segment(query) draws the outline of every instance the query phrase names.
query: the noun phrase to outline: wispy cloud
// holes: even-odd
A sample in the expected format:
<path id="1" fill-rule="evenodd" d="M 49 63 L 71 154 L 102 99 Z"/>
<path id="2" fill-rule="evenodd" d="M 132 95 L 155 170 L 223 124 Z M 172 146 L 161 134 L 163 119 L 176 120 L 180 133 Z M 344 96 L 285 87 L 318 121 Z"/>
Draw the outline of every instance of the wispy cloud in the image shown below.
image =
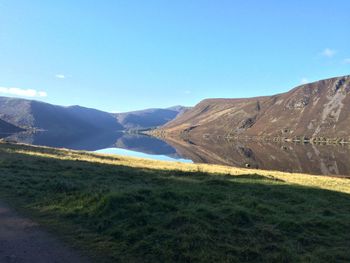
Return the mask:
<path id="1" fill-rule="evenodd" d="M 302 84 L 306 84 L 310 82 L 307 78 L 306 79 L 305 77 L 301 79 L 300 83 Z"/>
<path id="2" fill-rule="evenodd" d="M 0 87 L 0 93 L 8 95 L 12 95 L 28 97 L 47 97 L 47 92 L 43 91 L 39 91 L 32 89 L 24 89 L 13 87 Z"/>
<path id="3" fill-rule="evenodd" d="M 350 58 L 347 58 L 342 61 L 346 64 L 350 64 Z"/>
<path id="4" fill-rule="evenodd" d="M 61 79 L 65 79 L 67 77 L 63 74 L 57 74 L 56 73 L 55 78 Z"/>
<path id="5" fill-rule="evenodd" d="M 337 52 L 336 50 L 329 48 L 327 48 L 323 50 L 321 54 L 322 55 L 325 57 L 330 58 L 334 57 Z"/>
<path id="6" fill-rule="evenodd" d="M 189 90 L 187 90 L 183 93 L 187 94 L 191 94 L 191 91 Z"/>

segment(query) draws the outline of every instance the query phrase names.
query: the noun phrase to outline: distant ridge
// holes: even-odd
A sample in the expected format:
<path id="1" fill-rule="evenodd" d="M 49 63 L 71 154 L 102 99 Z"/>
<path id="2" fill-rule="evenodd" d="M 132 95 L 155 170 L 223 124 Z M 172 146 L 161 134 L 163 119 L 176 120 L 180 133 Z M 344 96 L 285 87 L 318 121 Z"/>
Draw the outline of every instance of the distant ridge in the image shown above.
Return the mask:
<path id="1" fill-rule="evenodd" d="M 156 128 L 163 125 L 172 120 L 178 116 L 182 114 L 190 108 L 182 106 L 174 106 L 169 108 L 163 109 L 155 108 L 142 110 L 123 113 L 117 113 L 113 114 L 121 125 L 128 130 L 136 130 L 145 129 Z"/>
<path id="2" fill-rule="evenodd" d="M 279 140 L 293 139 L 310 140 L 324 140 L 328 138 L 338 141 L 350 141 L 350 76 L 342 76 L 323 80 L 300 86 L 286 93 L 270 96 L 242 99 L 206 99 L 174 120 L 164 126 L 161 131 L 171 135 L 178 135 L 190 137 L 216 136 L 235 137 L 258 137 Z"/>
<path id="3" fill-rule="evenodd" d="M 122 125 L 118 123 L 112 115 L 106 112 L 93 109 L 76 106 L 64 107 L 37 101 L 13 98 L 0 97 L 0 119 L 12 124 L 23 129 L 47 130 L 51 131 L 68 133 L 85 132 L 92 132 L 100 130 L 114 131 L 123 129 Z"/>
<path id="4" fill-rule="evenodd" d="M 38 101 L 16 98 L 0 97 L 0 132 L 30 130 L 53 131 L 58 134 L 61 133 L 69 134 L 80 133 L 109 132 L 131 130 L 149 129 L 161 126 L 170 121 L 188 109 L 182 106 L 176 106 L 165 109 L 149 109 L 124 113 L 120 113 L 114 114 L 90 108 L 78 106 L 71 106 L 67 107 L 50 104 Z"/>

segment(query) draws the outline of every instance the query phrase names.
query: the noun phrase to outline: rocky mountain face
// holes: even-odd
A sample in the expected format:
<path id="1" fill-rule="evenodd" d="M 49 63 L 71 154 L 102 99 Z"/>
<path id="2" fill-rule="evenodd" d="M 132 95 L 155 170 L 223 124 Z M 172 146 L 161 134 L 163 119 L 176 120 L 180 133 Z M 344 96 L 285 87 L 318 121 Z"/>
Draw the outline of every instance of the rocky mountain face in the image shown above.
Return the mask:
<path id="1" fill-rule="evenodd" d="M 138 130 L 154 128 L 161 126 L 172 120 L 183 113 L 189 108 L 181 106 L 174 106 L 174 107 L 163 109 L 149 109 L 137 111 L 123 113 L 119 113 L 113 114 L 116 118 L 120 124 L 122 124 L 125 129 L 130 130 Z"/>
<path id="2" fill-rule="evenodd" d="M 323 80 L 300 86 L 286 93 L 271 96 L 241 99 L 206 99 L 174 120 L 165 125 L 159 132 L 172 136 L 199 137 L 221 137 L 258 137 L 279 140 L 294 139 L 311 140 L 322 140 L 329 139 L 340 141 L 350 141 L 350 76 L 345 76 Z"/>

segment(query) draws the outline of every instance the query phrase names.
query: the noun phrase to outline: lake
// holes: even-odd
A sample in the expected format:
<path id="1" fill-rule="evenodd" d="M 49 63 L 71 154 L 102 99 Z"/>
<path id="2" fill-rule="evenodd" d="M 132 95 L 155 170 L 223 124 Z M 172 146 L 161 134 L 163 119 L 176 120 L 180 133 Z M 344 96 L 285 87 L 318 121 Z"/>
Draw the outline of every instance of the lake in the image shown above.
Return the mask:
<path id="1" fill-rule="evenodd" d="M 259 169 L 306 173 L 311 174 L 350 176 L 350 145 L 323 145 L 284 143 L 273 143 L 245 141 L 228 141 L 221 139 L 208 139 L 202 138 L 195 140 L 185 140 L 169 138 L 163 140 L 149 136 L 139 134 L 121 133 L 102 133 L 58 134 L 50 132 L 39 132 L 37 133 L 21 133 L 9 135 L 1 135 L 2 138 L 6 137 L 10 140 L 29 144 L 89 151 L 102 153 L 115 154 L 160 160 L 192 163 L 203 163 L 227 165 L 237 167 L 246 167 Z"/>

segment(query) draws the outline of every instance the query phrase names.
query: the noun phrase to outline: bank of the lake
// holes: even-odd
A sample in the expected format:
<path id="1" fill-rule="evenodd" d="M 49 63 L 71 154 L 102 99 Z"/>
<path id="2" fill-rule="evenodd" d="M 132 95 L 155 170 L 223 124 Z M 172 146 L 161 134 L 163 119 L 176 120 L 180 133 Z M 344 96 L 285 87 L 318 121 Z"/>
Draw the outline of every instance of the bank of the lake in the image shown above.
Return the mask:
<path id="1" fill-rule="evenodd" d="M 350 262 L 350 180 L 346 179 L 237 168 L 213 165 L 168 162 L 25 145 L 0 143 L 0 197 L 24 213 L 29 215 L 71 245 L 79 248 L 98 262 L 310 262 Z"/>

